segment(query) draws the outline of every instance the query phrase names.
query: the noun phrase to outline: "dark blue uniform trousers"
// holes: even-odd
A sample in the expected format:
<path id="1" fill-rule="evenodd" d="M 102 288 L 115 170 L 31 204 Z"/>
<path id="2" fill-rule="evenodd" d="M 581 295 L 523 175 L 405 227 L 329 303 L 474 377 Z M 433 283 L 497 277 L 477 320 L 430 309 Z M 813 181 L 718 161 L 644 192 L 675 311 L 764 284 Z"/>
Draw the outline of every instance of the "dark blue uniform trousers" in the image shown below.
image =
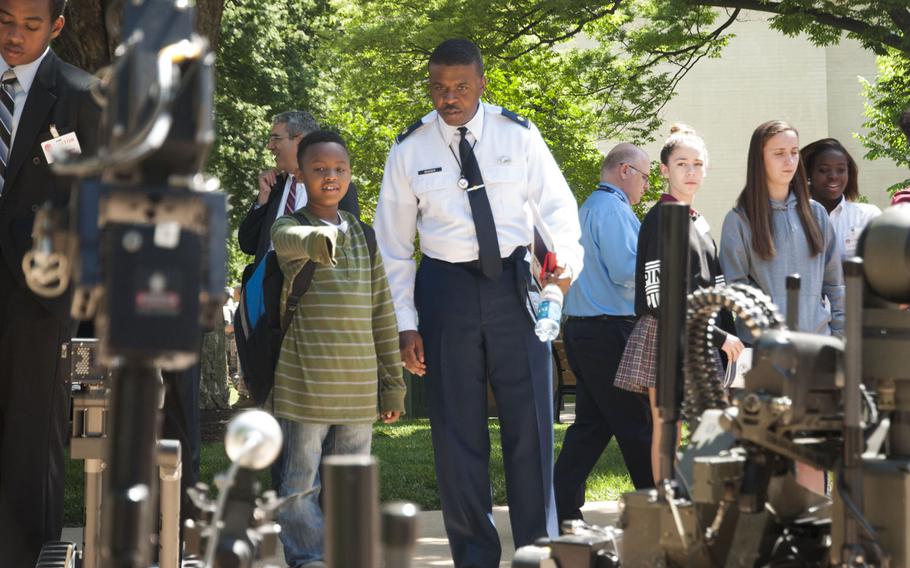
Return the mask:
<path id="1" fill-rule="evenodd" d="M 555 490 L 559 521 L 582 518 L 580 509 L 584 502 L 586 480 L 601 455 L 613 437 L 617 439 L 627 468 L 636 488 L 640 489 L 653 486 L 650 452 L 652 433 L 651 413 L 647 395 L 635 393 L 614 387 L 613 382 L 628 338 L 634 326 L 634 318 L 617 318 L 603 319 L 568 319 L 564 328 L 564 339 L 568 361 L 577 379 L 576 396 L 576 420 L 568 429 L 555 468 Z"/>
<path id="2" fill-rule="evenodd" d="M 437 477 L 445 525 L 455 567 L 487 568 L 498 567 L 502 548 L 493 522 L 489 466 L 490 449 L 487 412 L 487 378 L 491 385 L 497 405 L 500 422 L 507 495 L 515 547 L 532 544 L 537 538 L 556 535 L 555 501 L 552 486 L 553 437 L 552 420 L 552 377 L 550 347 L 535 336 L 530 315 L 519 297 L 518 280 L 527 274 L 526 262 L 506 260 L 499 280 L 491 281 L 472 268 L 440 261 L 425 256 L 416 275 L 415 302 L 419 316 L 419 330 L 424 342 L 427 371 L 426 384 Z"/>

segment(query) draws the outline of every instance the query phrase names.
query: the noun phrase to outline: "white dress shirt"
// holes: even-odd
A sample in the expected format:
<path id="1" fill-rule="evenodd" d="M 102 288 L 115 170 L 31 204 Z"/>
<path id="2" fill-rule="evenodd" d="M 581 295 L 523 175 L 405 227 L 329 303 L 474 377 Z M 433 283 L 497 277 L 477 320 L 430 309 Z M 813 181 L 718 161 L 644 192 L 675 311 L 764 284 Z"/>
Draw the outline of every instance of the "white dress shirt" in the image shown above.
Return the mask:
<path id="1" fill-rule="evenodd" d="M 857 244 L 860 236 L 865 227 L 872 219 L 881 214 L 881 210 L 874 205 L 849 201 L 842 197 L 840 202 L 829 214 L 829 218 L 833 226 L 838 242 L 838 247 L 842 258 L 851 257 L 855 255 Z"/>
<path id="2" fill-rule="evenodd" d="M 306 205 L 307 201 L 307 195 L 305 187 L 299 180 L 297 180 L 295 201 L 293 209 L 295 211 Z M 277 213 L 276 219 L 284 215 L 289 193 L 292 177 L 291 175 L 288 175 L 284 186 L 282 195 Z"/>
<path id="3" fill-rule="evenodd" d="M 446 262 L 465 262 L 479 259 L 479 248 L 467 193 L 457 185 L 461 172 L 458 148 L 460 135 L 456 127 L 449 126 L 433 111 L 422 118 L 422 125 L 392 147 L 386 163 L 374 224 L 391 289 L 400 331 L 417 330 L 417 316 L 413 298 L 416 269 L 414 239 L 418 233 L 423 254 Z M 502 107 L 481 103 L 473 118 L 466 124 L 468 141 L 473 145 L 495 221 L 501 256 L 508 257 L 516 247 L 529 245 L 533 227 L 528 202 L 535 203 L 553 238 L 558 262 L 574 277 L 581 272 L 583 261 L 577 203 L 549 149 L 535 126 L 525 127 L 502 115 Z"/>
<path id="4" fill-rule="evenodd" d="M 19 121 L 23 111 L 29 92 L 41 63 L 47 55 L 49 51 L 49 46 L 42 55 L 30 63 L 12 67 L 18 81 L 18 86 L 13 97 L 14 105 L 13 126 L 10 139 L 10 149 L 13 146 Z M 0 62 L 2 62 L 2 66 L 0 66 L 0 76 L 11 68 L 0 55 Z"/>
<path id="5" fill-rule="evenodd" d="M 289 196 L 289 192 L 292 178 L 289 174 L 284 185 L 282 196 L 279 202 L 279 206 L 275 218 L 271 220 L 273 221 L 285 215 L 285 209 Z M 307 195 L 305 186 L 300 182 L 298 181 L 296 186 L 295 205 L 293 210 L 295 211 L 305 206 L 307 202 Z M 273 244 L 270 239 L 269 251 L 273 250 Z"/>

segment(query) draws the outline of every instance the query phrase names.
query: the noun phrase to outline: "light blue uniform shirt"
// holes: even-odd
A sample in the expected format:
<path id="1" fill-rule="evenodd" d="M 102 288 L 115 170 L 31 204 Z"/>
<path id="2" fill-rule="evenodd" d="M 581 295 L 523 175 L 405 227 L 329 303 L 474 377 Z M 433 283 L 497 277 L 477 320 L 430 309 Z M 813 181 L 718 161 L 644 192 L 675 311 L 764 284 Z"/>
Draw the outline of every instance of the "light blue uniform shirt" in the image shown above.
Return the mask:
<path id="1" fill-rule="evenodd" d="M 584 249 L 584 268 L 568 292 L 564 312 L 570 316 L 597 316 L 601 315 L 634 316 L 636 254 L 640 222 L 633 211 L 626 195 L 614 186 L 601 182 L 579 210 L 581 230 L 581 243 Z"/>

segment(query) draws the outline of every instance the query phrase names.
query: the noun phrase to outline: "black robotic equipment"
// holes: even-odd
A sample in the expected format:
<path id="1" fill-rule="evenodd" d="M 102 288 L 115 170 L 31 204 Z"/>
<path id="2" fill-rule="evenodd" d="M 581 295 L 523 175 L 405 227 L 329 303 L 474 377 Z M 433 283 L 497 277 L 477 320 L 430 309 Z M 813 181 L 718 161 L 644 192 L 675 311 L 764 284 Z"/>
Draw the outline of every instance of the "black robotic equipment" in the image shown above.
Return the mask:
<path id="1" fill-rule="evenodd" d="M 186 0 L 133 0 L 109 3 L 106 19 L 110 36 L 123 38 L 95 96 L 102 107 L 101 148 L 96 156 L 55 156 L 55 173 L 75 179 L 69 204 L 49 204 L 36 215 L 33 249 L 22 262 L 28 284 L 38 294 L 50 297 L 73 293 L 72 316 L 95 321 L 98 342 L 73 341 L 73 379 L 82 386 L 75 400 L 73 452 L 85 461 L 88 509 L 85 552 L 70 543 L 49 543 L 42 552 L 38 568 L 148 568 L 154 522 L 154 496 L 160 486 L 163 503 L 178 502 L 180 447 L 157 439 L 161 385 L 159 370 L 183 369 L 197 361 L 200 332 L 220 321 L 226 275 L 227 205 L 216 181 L 201 174 L 213 139 L 213 55 L 207 41 L 194 33 L 195 4 Z M 197 566 L 251 568 L 275 553 L 279 528 L 272 520 L 282 502 L 270 491 L 261 496 L 254 472 L 272 463 L 281 447 L 281 433 L 276 421 L 263 411 L 250 411 L 232 419 L 224 445 L 234 465 L 217 480 L 219 495 L 211 499 L 205 486 L 190 494 L 201 516 L 186 526 L 183 560 L 179 558 L 177 528 L 161 514 L 159 561 L 161 568 Z M 378 568 L 383 558 L 388 568 L 407 568 L 415 542 L 416 506 L 403 503 L 386 505 L 381 515 L 384 547 L 380 547 L 376 462 L 362 464 L 338 463 L 325 474 L 337 487 L 327 511 L 327 521 L 347 530 L 329 531 L 327 548 L 337 567 L 349 564 L 350 551 L 373 551 L 357 560 L 358 568 Z"/>

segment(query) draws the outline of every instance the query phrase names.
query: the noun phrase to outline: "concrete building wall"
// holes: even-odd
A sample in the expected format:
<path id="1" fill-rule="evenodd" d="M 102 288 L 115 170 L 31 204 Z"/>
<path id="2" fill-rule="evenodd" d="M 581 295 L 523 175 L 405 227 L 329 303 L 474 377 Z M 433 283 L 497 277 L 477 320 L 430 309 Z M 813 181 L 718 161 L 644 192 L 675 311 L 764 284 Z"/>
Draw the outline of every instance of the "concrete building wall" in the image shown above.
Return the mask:
<path id="1" fill-rule="evenodd" d="M 658 160 L 660 148 L 673 122 L 683 122 L 695 128 L 706 141 L 710 157 L 708 175 L 694 206 L 707 217 L 715 238 L 719 238 L 723 219 L 744 185 L 748 145 L 753 129 L 767 119 L 784 119 L 799 129 L 801 145 L 828 136 L 840 139 L 860 165 L 860 192 L 881 208 L 889 201 L 884 189 L 910 175 L 889 161 L 869 161 L 862 159 L 865 150 L 853 134 L 862 131 L 864 98 L 858 76 L 873 80 L 876 74 L 875 56 L 854 41 L 844 40 L 837 46 L 818 48 L 804 38 L 790 38 L 768 28 L 764 14 L 746 13 L 731 29 L 736 35 L 718 59 L 704 59 L 680 82 L 677 95 L 660 113 L 665 122 L 654 143 L 646 147 L 653 160 Z M 606 152 L 613 144 L 605 141 L 601 148 Z"/>

